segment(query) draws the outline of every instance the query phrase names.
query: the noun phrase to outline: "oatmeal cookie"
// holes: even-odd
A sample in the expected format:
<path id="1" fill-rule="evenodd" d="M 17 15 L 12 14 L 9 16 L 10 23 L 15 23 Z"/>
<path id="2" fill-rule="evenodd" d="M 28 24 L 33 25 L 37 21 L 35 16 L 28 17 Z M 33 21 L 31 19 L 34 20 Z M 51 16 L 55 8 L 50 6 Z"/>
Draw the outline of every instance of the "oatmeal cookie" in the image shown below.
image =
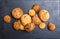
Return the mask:
<path id="1" fill-rule="evenodd" d="M 43 21 L 48 21 L 48 20 L 50 17 L 50 15 L 48 11 L 46 10 L 41 10 L 39 13 L 39 18 Z"/>
<path id="2" fill-rule="evenodd" d="M 24 26 L 29 23 L 31 23 L 31 18 L 28 14 L 24 14 L 21 18 L 21 21 Z"/>
<path id="3" fill-rule="evenodd" d="M 32 9 L 29 10 L 29 15 L 32 16 L 36 15 L 35 14 L 35 11 Z"/>
<path id="4" fill-rule="evenodd" d="M 40 23 L 39 26 L 40 29 L 45 29 L 46 28 L 46 24 L 44 23 Z"/>
<path id="5" fill-rule="evenodd" d="M 39 12 L 40 11 L 40 7 L 39 4 L 34 4 L 32 7 L 33 10 L 34 8 L 35 12 Z"/>
<path id="6" fill-rule="evenodd" d="M 32 32 L 33 31 L 35 27 L 34 23 L 30 23 L 25 26 L 25 30 L 28 32 Z"/>
<path id="7" fill-rule="evenodd" d="M 11 19 L 12 18 L 8 15 L 6 15 L 4 16 L 4 20 L 6 23 L 10 23 Z"/>
<path id="8" fill-rule="evenodd" d="M 20 24 L 16 21 L 15 23 L 14 21 L 13 27 L 15 30 L 19 30 L 19 28 Z"/>
<path id="9" fill-rule="evenodd" d="M 24 30 L 24 26 L 21 24 L 20 23 L 19 30 Z"/>
<path id="10" fill-rule="evenodd" d="M 51 31 L 55 30 L 56 28 L 55 24 L 54 24 L 50 22 L 48 24 L 48 29 Z"/>
<path id="11" fill-rule="evenodd" d="M 19 19 L 23 14 L 23 10 L 20 8 L 14 8 L 12 11 L 12 16 L 17 19 Z"/>
<path id="12" fill-rule="evenodd" d="M 41 21 L 38 16 L 37 14 L 33 16 L 32 19 L 33 23 L 38 25 L 39 23 L 40 25 Z"/>

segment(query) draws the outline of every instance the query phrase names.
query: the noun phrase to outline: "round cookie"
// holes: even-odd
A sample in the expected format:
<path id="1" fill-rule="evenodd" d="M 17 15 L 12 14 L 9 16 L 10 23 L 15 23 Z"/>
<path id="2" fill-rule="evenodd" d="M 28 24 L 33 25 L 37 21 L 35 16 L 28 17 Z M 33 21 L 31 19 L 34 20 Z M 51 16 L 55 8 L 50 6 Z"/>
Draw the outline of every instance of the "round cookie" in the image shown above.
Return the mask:
<path id="1" fill-rule="evenodd" d="M 12 16 L 17 19 L 19 19 L 23 14 L 23 10 L 20 8 L 14 8 L 12 11 Z"/>
<path id="2" fill-rule="evenodd" d="M 45 29 L 46 28 L 46 24 L 44 23 L 40 23 L 39 26 L 40 29 Z"/>
<path id="3" fill-rule="evenodd" d="M 32 32 L 33 31 L 35 27 L 34 23 L 30 23 L 25 26 L 25 30 L 28 32 Z"/>
<path id="4" fill-rule="evenodd" d="M 48 29 L 51 31 L 55 30 L 56 28 L 55 24 L 54 24 L 50 22 L 49 24 L 48 22 Z"/>
<path id="5" fill-rule="evenodd" d="M 29 10 L 29 15 L 32 16 L 36 15 L 35 14 L 35 11 L 32 9 Z"/>
<path id="6" fill-rule="evenodd" d="M 38 4 L 34 4 L 32 7 L 33 10 L 34 8 L 35 12 L 39 12 L 40 10 L 40 6 Z"/>
<path id="7" fill-rule="evenodd" d="M 48 20 L 50 17 L 50 15 L 48 11 L 46 10 L 41 10 L 39 13 L 39 18 L 43 21 L 48 21 Z"/>
<path id="8" fill-rule="evenodd" d="M 8 15 L 6 15 L 4 16 L 4 20 L 6 23 L 10 23 L 11 19 L 12 18 Z"/>
<path id="9" fill-rule="evenodd" d="M 31 23 L 31 18 L 28 14 L 24 14 L 21 18 L 21 21 L 24 26 L 29 23 Z"/>
<path id="10" fill-rule="evenodd" d="M 19 22 L 15 21 L 17 22 L 14 22 L 13 27 L 15 30 L 19 30 L 19 26 L 20 26 Z"/>
<path id="11" fill-rule="evenodd" d="M 42 22 L 41 21 L 38 16 L 37 14 L 33 16 L 32 19 L 33 23 L 38 25 Z"/>

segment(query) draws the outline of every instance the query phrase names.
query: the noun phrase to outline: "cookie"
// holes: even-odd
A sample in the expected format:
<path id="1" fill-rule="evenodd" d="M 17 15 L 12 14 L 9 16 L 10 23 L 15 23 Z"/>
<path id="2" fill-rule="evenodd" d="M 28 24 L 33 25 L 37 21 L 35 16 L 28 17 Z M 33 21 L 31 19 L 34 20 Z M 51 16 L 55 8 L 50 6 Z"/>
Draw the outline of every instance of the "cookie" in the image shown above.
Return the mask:
<path id="1" fill-rule="evenodd" d="M 15 24 L 13 26 L 15 30 L 24 30 L 24 26 L 22 25 L 20 20 L 17 21 L 13 23 Z"/>
<path id="2" fill-rule="evenodd" d="M 23 10 L 20 8 L 14 8 L 12 11 L 12 16 L 17 19 L 19 19 L 23 14 Z"/>
<path id="3" fill-rule="evenodd" d="M 35 11 L 32 9 L 29 10 L 29 15 L 32 16 L 36 15 L 35 14 Z"/>
<path id="4" fill-rule="evenodd" d="M 6 23 L 10 23 L 11 21 L 11 17 L 8 15 L 6 15 L 4 16 L 4 20 Z"/>
<path id="5" fill-rule="evenodd" d="M 20 23 L 19 30 L 24 30 L 24 26 L 21 24 Z"/>
<path id="6" fill-rule="evenodd" d="M 45 29 L 46 28 L 46 24 L 42 22 L 42 23 L 39 24 L 39 28 L 41 29 Z"/>
<path id="7" fill-rule="evenodd" d="M 39 13 L 39 18 L 43 21 L 45 22 L 46 20 L 47 22 L 50 17 L 50 15 L 48 11 L 46 10 L 41 10 Z"/>
<path id="8" fill-rule="evenodd" d="M 20 20 L 18 20 L 18 22 L 20 25 L 19 26 L 19 30 L 24 30 L 24 26 L 22 24 Z"/>
<path id="9" fill-rule="evenodd" d="M 24 26 L 29 23 L 31 23 L 31 18 L 28 14 L 24 14 L 21 18 L 21 21 Z"/>
<path id="10" fill-rule="evenodd" d="M 15 30 L 19 30 L 20 25 L 19 22 L 18 23 L 17 21 L 13 23 L 13 27 Z"/>
<path id="11" fill-rule="evenodd" d="M 25 26 L 25 30 L 28 32 L 32 32 L 35 28 L 35 27 L 34 23 L 30 23 Z"/>
<path id="12" fill-rule="evenodd" d="M 48 29 L 51 31 L 55 30 L 56 28 L 55 24 L 54 24 L 50 22 L 48 24 Z"/>
<path id="13" fill-rule="evenodd" d="M 38 25 L 42 22 L 41 21 L 38 16 L 37 14 L 33 16 L 32 19 L 33 23 L 37 25 Z"/>
<path id="14" fill-rule="evenodd" d="M 39 4 L 34 4 L 32 7 L 33 10 L 34 8 L 35 12 L 39 12 L 40 11 L 40 7 Z"/>

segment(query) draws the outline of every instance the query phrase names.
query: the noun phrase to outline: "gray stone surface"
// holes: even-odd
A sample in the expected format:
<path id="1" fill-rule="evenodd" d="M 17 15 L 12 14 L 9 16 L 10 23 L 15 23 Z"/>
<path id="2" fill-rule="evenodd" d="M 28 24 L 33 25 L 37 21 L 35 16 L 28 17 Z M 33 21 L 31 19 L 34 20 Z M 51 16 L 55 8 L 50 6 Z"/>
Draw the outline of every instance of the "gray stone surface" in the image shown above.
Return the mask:
<path id="1" fill-rule="evenodd" d="M 44 0 L 36 1 L 38 0 L 34 1 L 25 1 L 21 0 L 23 1 L 19 0 L 2 0 L 0 3 L 0 30 L 1 32 L 0 33 L 1 39 L 45 39 L 52 38 L 52 39 L 54 38 L 58 39 L 56 38 L 60 38 L 60 12 L 58 13 L 58 9 L 59 11 L 60 11 L 60 7 L 59 10 L 58 8 L 58 2 L 56 2 L 57 1 L 59 0 L 50 0 L 50 3 L 49 1 L 48 3 L 49 0 L 47 1 L 42 1 Z M 35 30 L 34 31 L 30 33 L 23 31 L 16 31 L 12 28 L 12 24 L 15 20 L 16 21 L 11 15 L 11 10 L 14 8 L 19 7 L 23 9 L 25 13 L 28 13 L 28 10 L 31 9 L 32 5 L 36 3 L 40 5 L 42 9 L 44 9 L 48 10 L 50 14 L 50 18 L 48 22 L 45 23 L 47 24 L 49 22 L 53 22 L 56 26 L 56 30 L 54 31 L 50 31 L 46 28 L 48 27 L 45 28 L 47 29 L 41 30 L 36 26 Z M 10 24 L 6 24 L 3 20 L 3 16 L 7 14 L 10 15 L 12 19 L 11 23 Z M 56 1 L 55 2 L 51 2 L 53 1 Z"/>

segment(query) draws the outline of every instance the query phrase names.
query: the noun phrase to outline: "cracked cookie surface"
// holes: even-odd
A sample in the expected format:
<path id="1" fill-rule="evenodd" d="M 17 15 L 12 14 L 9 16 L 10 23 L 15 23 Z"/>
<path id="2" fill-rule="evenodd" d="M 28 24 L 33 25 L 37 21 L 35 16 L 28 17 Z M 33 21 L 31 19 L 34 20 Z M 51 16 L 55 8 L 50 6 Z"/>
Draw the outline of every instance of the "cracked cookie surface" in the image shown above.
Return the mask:
<path id="1" fill-rule="evenodd" d="M 17 19 L 19 19 L 23 14 L 23 10 L 20 8 L 14 8 L 12 11 L 12 16 Z"/>
<path id="2" fill-rule="evenodd" d="M 48 11 L 46 10 L 41 10 L 39 13 L 39 18 L 43 21 L 48 21 L 48 20 L 50 17 L 50 15 Z"/>

